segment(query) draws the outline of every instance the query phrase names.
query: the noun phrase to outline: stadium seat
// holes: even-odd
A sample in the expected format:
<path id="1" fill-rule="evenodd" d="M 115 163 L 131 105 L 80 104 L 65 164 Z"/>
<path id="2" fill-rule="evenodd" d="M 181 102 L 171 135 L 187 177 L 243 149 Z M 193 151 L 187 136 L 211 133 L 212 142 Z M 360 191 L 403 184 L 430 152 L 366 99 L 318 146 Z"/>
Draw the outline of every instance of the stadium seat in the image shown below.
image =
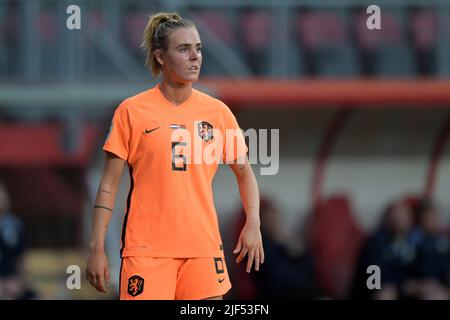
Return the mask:
<path id="1" fill-rule="evenodd" d="M 269 12 L 261 10 L 253 10 L 242 14 L 240 18 L 240 22 L 242 33 L 242 38 L 246 49 L 251 51 L 260 50 L 268 47 L 271 33 L 270 16 Z"/>
<path id="2" fill-rule="evenodd" d="M 349 198 L 344 195 L 335 195 L 323 201 L 316 207 L 311 220 L 311 243 L 316 266 L 316 272 L 317 280 L 326 295 L 332 298 L 341 299 L 348 298 L 350 292 L 353 275 L 363 238 L 363 232 L 354 220 L 354 213 Z"/>
<path id="3" fill-rule="evenodd" d="M 42 167 L 42 168 L 25 169 L 19 170 L 11 169 L 12 174 L 15 178 L 15 185 L 20 187 L 23 190 L 37 190 L 34 192 L 23 192 L 21 196 L 23 202 L 17 205 L 22 212 L 31 212 L 36 215 L 57 215 L 62 214 L 79 215 L 83 205 L 83 196 L 76 191 L 79 187 L 79 183 L 81 179 L 73 179 L 69 182 L 61 172 L 64 172 L 64 169 L 57 170 Z M 53 196 L 51 202 L 45 195 L 45 194 Z"/>
<path id="4" fill-rule="evenodd" d="M 212 75 L 223 74 L 223 70 L 213 61 L 218 58 L 213 56 L 210 53 L 214 45 L 213 41 L 210 42 L 211 37 L 234 50 L 237 48 L 237 42 L 236 35 L 233 28 L 234 25 L 230 15 L 225 12 L 211 9 L 200 9 L 191 11 L 189 15 L 196 25 L 199 30 L 200 35 L 204 44 L 203 56 L 202 73 L 204 75 Z"/>
<path id="5" fill-rule="evenodd" d="M 359 73 L 356 54 L 350 42 L 343 17 L 339 13 L 326 11 L 320 12 L 313 11 L 302 13 L 298 16 L 297 27 L 299 41 L 307 52 L 307 61 L 310 61 L 311 69 L 312 73 L 319 76 L 332 76 L 336 77 L 357 75 Z"/>
<path id="6" fill-rule="evenodd" d="M 57 16 L 54 12 L 46 11 L 42 11 L 39 16 L 38 21 L 39 42 L 40 42 L 42 50 L 41 55 L 41 59 L 43 68 L 42 72 L 45 78 L 51 75 L 56 75 L 58 67 L 58 55 L 59 51 L 58 44 L 58 28 Z"/>
<path id="7" fill-rule="evenodd" d="M 86 14 L 87 20 L 86 18 L 87 24 L 87 28 L 88 26 L 90 30 L 97 29 L 102 29 L 105 24 L 104 18 L 102 12 L 98 11 L 90 11 Z"/>
<path id="8" fill-rule="evenodd" d="M 255 74 L 263 74 L 269 71 L 265 66 L 269 66 L 270 53 L 269 46 L 270 48 L 271 31 L 271 17 L 268 11 L 261 10 L 251 10 L 241 14 L 240 18 L 240 26 L 243 49 L 246 56 L 247 63 Z"/>
<path id="9" fill-rule="evenodd" d="M 427 49 L 436 47 L 437 25 L 436 16 L 433 10 L 422 10 L 412 14 L 411 19 L 411 29 L 413 42 L 418 48 Z"/>
<path id="10" fill-rule="evenodd" d="M 4 30 L 5 27 L 3 25 L 3 19 L 1 19 L 0 22 L 0 47 L 5 48 L 7 49 L 5 50 L 1 50 L 0 53 L 0 78 L 7 74 L 7 70 L 8 52 L 7 53 L 8 46 L 6 43 L 6 36 Z"/>
<path id="11" fill-rule="evenodd" d="M 148 14 L 140 12 L 131 12 L 126 14 L 123 18 L 123 31 L 122 35 L 123 41 L 127 47 L 135 54 L 141 51 L 140 46 L 142 41 L 143 35 L 143 31 L 144 31 L 148 21 Z"/>
<path id="12" fill-rule="evenodd" d="M 15 69 L 17 69 L 18 61 L 16 52 L 18 40 L 14 39 L 14 34 L 18 39 L 18 34 L 17 30 L 18 25 L 18 21 L 17 14 L 11 13 L 8 17 L 3 15 L 0 25 L 0 46 L 4 49 L 0 50 L 0 72 L 1 78 L 5 77 L 7 78 L 10 74 L 15 73 Z"/>
<path id="13" fill-rule="evenodd" d="M 433 10 L 422 10 L 412 13 L 410 28 L 413 43 L 416 53 L 416 61 L 421 74 L 435 74 L 437 65 L 436 62 L 437 28 L 437 21 L 436 16 Z"/>
<path id="14" fill-rule="evenodd" d="M 232 28 L 232 23 L 227 15 L 215 10 L 200 10 L 192 13 L 194 22 L 198 22 L 207 27 L 209 31 L 210 31 L 225 44 L 232 45 L 236 42 L 236 38 Z"/>
<path id="15" fill-rule="evenodd" d="M 57 40 L 57 24 L 55 16 L 52 12 L 44 11 L 40 13 L 38 24 L 39 31 L 40 37 L 40 41 L 44 42 L 45 45 L 54 44 Z"/>
<path id="16" fill-rule="evenodd" d="M 5 70 L 4 75 L 10 75 L 19 73 L 21 68 L 20 51 L 20 31 L 21 33 L 20 17 L 18 13 L 13 11 L 9 11 L 7 15 L 3 16 L 0 26 L 1 33 L 3 38 L 0 43 L 2 48 L 1 53 L 2 58 L 5 64 L 2 69 Z"/>
<path id="17" fill-rule="evenodd" d="M 99 74 L 107 75 L 112 74 L 117 72 L 112 66 L 110 60 L 105 53 L 100 49 L 98 45 L 92 42 L 92 38 L 85 34 L 82 37 L 86 59 L 85 60 L 86 70 L 86 74 L 89 77 L 95 77 Z M 86 29 L 88 29 L 90 33 L 90 36 L 95 35 L 99 36 L 98 34 L 105 28 L 106 24 L 104 13 L 100 11 L 89 11 L 84 13 L 85 17 Z"/>
<path id="18" fill-rule="evenodd" d="M 381 23 L 381 30 L 368 30 L 366 23 L 368 15 L 365 13 L 359 13 L 354 16 L 354 23 L 356 38 L 358 44 L 362 52 L 364 62 L 366 65 L 366 74 L 384 77 L 390 77 L 411 76 L 415 75 L 415 66 L 413 56 L 413 52 L 407 40 L 399 18 L 393 12 L 383 12 Z"/>

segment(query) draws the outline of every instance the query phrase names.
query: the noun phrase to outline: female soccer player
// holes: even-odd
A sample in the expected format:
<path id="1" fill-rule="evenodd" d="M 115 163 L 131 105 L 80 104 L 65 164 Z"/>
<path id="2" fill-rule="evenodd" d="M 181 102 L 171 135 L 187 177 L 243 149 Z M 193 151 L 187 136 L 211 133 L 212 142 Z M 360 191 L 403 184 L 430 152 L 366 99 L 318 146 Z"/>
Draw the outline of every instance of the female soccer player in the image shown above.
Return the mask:
<path id="1" fill-rule="evenodd" d="M 110 131 L 103 148 L 106 152 L 106 161 L 95 201 L 92 233 L 90 243 L 90 254 L 86 265 L 87 279 L 98 291 L 106 292 L 106 284 L 110 278 L 107 258 L 104 249 L 104 242 L 123 168 L 128 164 L 131 181 L 121 238 L 120 299 L 220 299 L 231 287 L 226 267 L 216 211 L 213 203 L 212 180 L 220 162 L 228 164 L 237 178 L 241 198 L 246 214 L 246 222 L 239 237 L 234 253 L 238 255 L 236 262 L 240 263 L 247 255 L 247 272 L 251 272 L 252 264 L 257 272 L 264 258 L 260 228 L 258 185 L 246 155 L 247 149 L 244 138 L 233 114 L 224 103 L 191 87 L 198 80 L 202 59 L 202 45 L 199 34 L 193 22 L 174 13 L 160 13 L 151 17 L 145 30 L 142 45 L 147 53 L 146 64 L 155 76 L 162 74 L 162 81 L 156 86 L 123 101 L 115 111 Z M 212 161 L 218 156 L 221 161 Z M 204 159 L 206 153 L 210 159 Z"/>

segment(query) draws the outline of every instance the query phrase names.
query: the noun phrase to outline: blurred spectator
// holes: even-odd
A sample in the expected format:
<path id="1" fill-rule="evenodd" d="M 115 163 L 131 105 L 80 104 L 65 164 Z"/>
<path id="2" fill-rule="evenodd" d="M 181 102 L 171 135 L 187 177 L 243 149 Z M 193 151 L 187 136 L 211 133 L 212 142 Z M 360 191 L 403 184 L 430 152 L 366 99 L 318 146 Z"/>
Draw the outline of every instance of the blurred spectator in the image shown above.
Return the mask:
<path id="1" fill-rule="evenodd" d="M 259 271 L 246 276 L 252 277 L 255 288 L 255 298 L 276 300 L 283 299 L 291 300 L 296 299 L 314 299 L 320 297 L 320 291 L 315 283 L 313 265 L 311 256 L 302 239 L 290 239 L 282 229 L 282 214 L 276 206 L 268 199 L 262 198 L 260 204 L 261 229 L 265 254 L 265 260 Z M 245 271 L 245 266 L 238 266 L 243 269 L 241 273 Z M 240 213 L 242 217 L 245 214 Z"/>
<path id="2" fill-rule="evenodd" d="M 13 299 L 30 299 L 35 297 L 34 293 L 26 287 L 23 277 L 23 264 L 22 260 L 25 247 L 24 246 L 23 226 L 18 217 L 10 211 L 10 200 L 5 185 L 0 182 L 0 299 L 10 300 Z"/>
<path id="3" fill-rule="evenodd" d="M 358 270 L 355 279 L 353 297 L 359 299 L 365 299 L 369 298 L 387 300 L 411 298 L 405 287 L 412 275 L 413 265 L 416 254 L 416 242 L 415 237 L 412 231 L 413 223 L 413 216 L 410 204 L 406 200 L 401 200 L 388 207 L 382 218 L 381 224 L 369 238 L 365 244 L 362 250 L 358 265 Z M 381 272 L 381 289 L 369 290 L 365 284 L 369 275 L 365 272 L 370 265 L 375 265 L 379 267 Z"/>
<path id="4" fill-rule="evenodd" d="M 448 238 L 443 235 L 438 213 L 434 204 L 429 199 L 425 199 L 419 204 L 416 214 L 418 225 L 414 233 L 417 243 L 417 253 L 414 265 L 414 273 L 415 279 L 408 282 L 406 289 L 408 293 L 418 299 L 433 300 L 446 300 L 450 298 L 449 283 L 450 285 L 450 242 Z"/>

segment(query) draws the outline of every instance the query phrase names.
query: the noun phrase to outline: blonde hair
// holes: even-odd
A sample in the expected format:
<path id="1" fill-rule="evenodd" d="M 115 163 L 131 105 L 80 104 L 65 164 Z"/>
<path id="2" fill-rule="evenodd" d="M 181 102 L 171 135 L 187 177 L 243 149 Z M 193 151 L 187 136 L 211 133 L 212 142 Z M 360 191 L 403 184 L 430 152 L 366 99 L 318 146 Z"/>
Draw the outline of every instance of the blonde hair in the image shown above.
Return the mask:
<path id="1" fill-rule="evenodd" d="M 182 17 L 177 13 L 158 13 L 150 17 L 144 32 L 141 47 L 145 50 L 147 55 L 145 64 L 150 70 L 154 76 L 158 76 L 161 71 L 161 66 L 155 56 L 155 52 L 158 48 L 163 51 L 167 50 L 169 42 L 169 36 L 172 31 L 181 28 L 195 27 L 195 24 L 190 20 Z"/>

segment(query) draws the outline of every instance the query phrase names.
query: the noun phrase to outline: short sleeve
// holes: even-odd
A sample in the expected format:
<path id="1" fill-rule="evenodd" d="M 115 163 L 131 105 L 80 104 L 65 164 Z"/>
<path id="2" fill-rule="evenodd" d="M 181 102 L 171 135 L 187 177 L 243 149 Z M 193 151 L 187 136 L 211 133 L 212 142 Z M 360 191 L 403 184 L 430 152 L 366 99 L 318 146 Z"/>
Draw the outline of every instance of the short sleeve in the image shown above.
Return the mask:
<path id="1" fill-rule="evenodd" d="M 224 138 L 223 153 L 223 162 L 225 163 L 232 162 L 240 158 L 246 154 L 248 150 L 246 145 L 244 136 L 235 117 L 229 108 L 225 105 L 224 120 L 224 130 L 223 134 Z"/>
<path id="2" fill-rule="evenodd" d="M 129 150 L 130 132 L 130 127 L 127 109 L 122 103 L 116 110 L 113 117 L 110 129 L 104 145 L 103 150 L 113 153 L 119 157 L 124 160 L 128 159 Z"/>

